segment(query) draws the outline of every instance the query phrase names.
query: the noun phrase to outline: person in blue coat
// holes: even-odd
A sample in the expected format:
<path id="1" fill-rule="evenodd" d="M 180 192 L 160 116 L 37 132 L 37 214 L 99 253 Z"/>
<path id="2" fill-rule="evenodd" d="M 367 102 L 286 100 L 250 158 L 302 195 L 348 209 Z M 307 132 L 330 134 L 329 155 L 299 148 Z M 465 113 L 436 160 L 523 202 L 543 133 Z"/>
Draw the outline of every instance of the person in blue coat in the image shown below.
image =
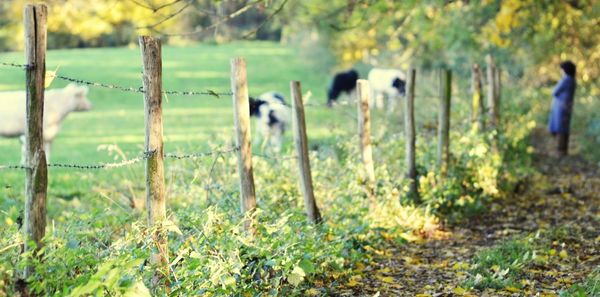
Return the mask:
<path id="1" fill-rule="evenodd" d="M 558 146 L 558 152 L 559 156 L 565 156 L 568 152 L 568 148 L 570 124 L 574 100 L 574 96 L 576 85 L 575 75 L 576 71 L 576 67 L 574 63 L 570 61 L 565 61 L 560 64 L 561 71 L 563 75 L 562 79 L 558 82 L 552 93 L 553 97 L 552 106 L 548 126 L 549 132 L 557 138 Z"/>

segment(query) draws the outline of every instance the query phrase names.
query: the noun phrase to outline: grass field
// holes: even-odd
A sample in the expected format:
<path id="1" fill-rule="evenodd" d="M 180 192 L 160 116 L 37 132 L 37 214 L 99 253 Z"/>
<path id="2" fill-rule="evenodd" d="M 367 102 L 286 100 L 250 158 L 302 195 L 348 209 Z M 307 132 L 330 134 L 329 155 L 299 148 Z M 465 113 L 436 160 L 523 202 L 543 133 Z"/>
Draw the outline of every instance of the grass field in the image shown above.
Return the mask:
<path id="1" fill-rule="evenodd" d="M 295 50 L 272 43 L 251 42 L 222 45 L 199 45 L 183 48 L 164 46 L 163 51 L 163 82 L 165 90 L 211 90 L 222 92 L 230 90 L 229 61 L 232 57 L 241 56 L 247 59 L 250 93 L 256 95 L 266 91 L 276 90 L 289 95 L 289 80 L 302 80 L 304 92 L 313 91 L 311 102 L 323 103 L 329 74 L 318 66 L 301 59 Z M 144 138 L 143 103 L 141 94 L 122 92 L 116 90 L 91 87 L 88 96 L 94 106 L 90 112 L 69 114 L 52 148 L 51 163 L 93 163 L 114 161 L 115 155 L 110 156 L 108 151 L 101 147 L 116 146 L 129 158 L 137 156 L 143 149 Z M 165 151 L 195 152 L 208 150 L 209 144 L 219 145 L 231 143 L 233 139 L 233 122 L 230 96 L 218 98 L 207 96 L 168 96 L 164 105 L 164 127 Z M 47 69 L 59 68 L 59 74 L 91 81 L 137 87 L 141 85 L 141 59 L 138 47 L 48 51 Z M 68 192 L 82 192 L 100 180 L 110 181 L 121 169 L 93 173 L 66 171 L 62 169 L 50 169 L 50 194 L 71 196 Z M 331 125 L 339 119 L 330 117 L 330 110 L 313 109 L 308 112 L 309 137 L 314 141 L 324 141 L 331 133 Z M 23 89 L 24 75 L 21 69 L 2 67 L 0 73 L 0 90 Z M 15 139 L 0 139 L 0 164 L 16 164 L 20 158 L 19 142 Z M 2 171 L 0 180 L 5 187 L 22 189 L 22 173 Z M 0 53 L 0 60 L 21 63 L 22 53 Z M 62 87 L 68 82 L 55 80 L 51 88 Z M 74 183 L 73 177 L 86 175 L 90 177 L 81 179 Z M 289 140 L 285 149 L 291 149 Z M 291 139 L 291 132 L 286 136 Z"/>
<path id="2" fill-rule="evenodd" d="M 163 86 L 165 90 L 211 90 L 222 92 L 230 90 L 229 61 L 232 57 L 242 56 L 247 60 L 250 94 L 257 95 L 267 91 L 276 90 L 289 96 L 289 80 L 298 80 L 302 82 L 303 93 L 313 92 L 309 102 L 323 104 L 326 100 L 326 88 L 331 75 L 316 62 L 303 58 L 297 50 L 274 43 L 260 42 L 239 42 L 225 45 L 197 45 L 183 48 L 167 46 L 163 47 Z M 141 94 L 101 88 L 91 87 L 88 97 L 93 102 L 93 110 L 83 113 L 72 113 L 67 117 L 59 134 L 53 144 L 50 163 L 68 163 L 91 164 L 114 161 L 138 156 L 143 149 L 144 138 L 143 103 Z M 210 96 L 168 96 L 163 107 L 165 152 L 193 152 L 204 151 L 211 147 L 230 144 L 233 140 L 233 124 L 231 100 L 230 96 L 218 98 Z M 117 85 L 137 87 L 141 85 L 141 58 L 138 47 L 126 48 L 77 49 L 48 51 L 47 69 L 53 70 L 59 67 L 59 74 L 80 79 Z M 355 107 L 345 106 L 333 111 L 317 107 L 307 109 L 308 134 L 311 145 L 335 142 L 334 136 L 355 130 Z M 92 186 L 117 179 L 123 169 L 94 172 L 82 172 L 60 169 L 50 169 L 50 195 L 65 197 L 86 193 Z M 0 90 L 13 90 L 22 89 L 24 84 L 23 70 L 3 66 L 0 70 Z M 0 164 L 17 164 L 20 159 L 20 147 L 17 139 L 0 139 Z M 1 171 L 0 180 L 5 189 L 11 189 L 11 195 L 20 196 L 23 183 L 22 173 L 13 171 Z M 0 53 L 0 61 L 21 63 L 23 53 Z M 435 117 L 428 103 L 425 108 L 418 108 L 417 115 L 419 121 Z M 287 133 L 284 152 L 291 150 L 291 133 Z M 67 82 L 56 79 L 50 88 L 64 87 Z M 388 128 L 399 130 L 400 118 Z M 375 116 L 373 125 L 378 126 L 381 117 Z M 255 150 L 259 148 L 258 141 L 254 141 Z M 142 169 L 142 165 L 136 165 L 132 167 Z"/>
<path id="3" fill-rule="evenodd" d="M 469 115 L 468 78 L 454 77 L 451 148 L 455 168 L 444 183 L 436 183 L 436 151 L 437 81 L 434 73 L 419 73 L 416 93 L 417 159 L 423 203 L 414 205 L 406 195 L 407 183 L 405 179 L 403 121 L 401 110 L 390 114 L 373 109 L 372 135 L 377 181 L 377 205 L 371 205 L 366 197 L 364 169 L 360 161 L 356 127 L 356 105 L 343 105 L 334 109 L 307 107 L 307 124 L 315 193 L 326 223 L 316 230 L 304 215 L 295 161 L 289 158 L 292 154 L 291 131 L 287 133 L 282 159 L 254 158 L 260 236 L 253 240 L 239 232 L 241 221 L 235 156 L 194 160 L 166 160 L 167 215 L 182 232 L 171 232 L 169 243 L 173 256 L 186 258 L 172 268 L 179 282 L 173 284 L 174 296 L 190 290 L 207 290 L 217 295 L 274 290 L 296 290 L 289 280 L 298 280 L 298 268 L 307 272 L 306 279 L 340 272 L 365 258 L 363 246 L 380 242 L 384 229 L 389 240 L 401 242 L 414 239 L 414 233 L 437 228 L 439 221 L 433 212 L 462 214 L 481 210 L 482 202 L 496 191 L 501 163 L 497 157 L 491 157 L 482 135 L 471 133 Z M 81 286 L 103 285 L 92 276 L 106 265 L 115 265 L 114 274 L 149 282 L 149 270 L 139 271 L 129 264 L 148 257 L 149 249 L 145 248 L 144 171 L 142 163 L 131 166 L 99 171 L 83 171 L 54 168 L 49 169 L 47 242 L 52 255 L 45 261 L 40 291 L 67 292 Z M 163 50 L 164 90 L 229 91 L 229 59 L 241 55 L 247 59 L 250 93 L 254 95 L 273 90 L 289 95 L 289 80 L 301 80 L 304 92 L 312 91 L 311 103 L 325 104 L 325 93 L 331 72 L 320 62 L 307 59 L 297 50 L 273 43 L 239 42 L 225 45 L 199 45 L 183 48 L 166 46 Z M 91 87 L 88 97 L 94 105 L 93 110 L 68 116 L 52 150 L 51 163 L 95 164 L 137 157 L 143 150 L 144 138 L 143 103 L 141 94 Z M 183 153 L 200 152 L 231 145 L 233 141 L 233 120 L 231 98 L 168 96 L 163 106 L 165 151 Z M 60 66 L 59 74 L 86 80 L 132 87 L 141 86 L 141 58 L 137 48 L 52 50 L 48 54 L 48 70 Z M 0 254 L 0 281 L 13 274 L 19 258 L 15 243 L 23 239 L 17 225 L 23 209 L 24 172 L 0 169 L 0 221 L 8 227 L 0 229 L 0 243 L 9 253 Z M 0 66 L 0 90 L 22 89 L 24 82 L 23 70 Z M 14 139 L 0 139 L 0 164 L 17 164 L 20 158 L 19 142 Z M 506 128 L 514 150 L 521 152 L 525 119 L 509 124 L 519 129 Z M 255 282 L 252 265 L 272 267 L 276 273 L 261 282 Z M 22 53 L 0 53 L 0 61 L 22 63 Z M 193 258 L 190 250 L 211 257 Z M 253 151 L 260 154 L 259 141 L 255 138 Z M 65 82 L 56 80 L 51 87 L 63 87 Z"/>

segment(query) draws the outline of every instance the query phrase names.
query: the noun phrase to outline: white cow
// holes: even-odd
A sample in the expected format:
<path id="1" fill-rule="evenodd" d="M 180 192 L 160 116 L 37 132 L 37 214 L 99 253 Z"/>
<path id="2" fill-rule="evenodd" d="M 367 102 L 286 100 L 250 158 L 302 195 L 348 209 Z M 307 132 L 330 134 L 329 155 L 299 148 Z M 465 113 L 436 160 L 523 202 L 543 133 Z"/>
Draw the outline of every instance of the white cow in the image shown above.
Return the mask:
<path id="1" fill-rule="evenodd" d="M 405 95 L 406 74 L 398 69 L 389 69 L 373 68 L 368 75 L 368 79 L 371 90 L 371 105 L 381 109 L 384 107 L 384 97 L 387 97 L 388 103 L 388 111 L 393 111 L 400 98 Z"/>
<path id="2" fill-rule="evenodd" d="M 276 153 L 280 151 L 283 139 L 283 135 L 290 125 L 291 111 L 289 107 L 285 102 L 284 96 L 276 92 L 267 92 L 255 98 L 251 97 L 250 100 L 250 115 L 257 118 L 257 129 L 263 139 L 261 147 L 264 152 L 267 142 L 270 146 L 270 150 Z"/>
<path id="3" fill-rule="evenodd" d="M 85 86 L 78 86 L 75 84 L 70 84 L 63 89 L 45 90 L 44 119 L 43 131 L 44 147 L 48 159 L 49 157 L 51 144 L 53 140 L 57 135 L 60 129 L 62 122 L 69 113 L 75 111 L 86 111 L 91 109 L 92 105 L 87 98 L 88 88 Z M 26 95 L 25 91 L 10 91 L 6 92 L 0 92 L 0 137 L 20 137 L 22 144 L 22 157 L 21 162 L 24 163 L 24 138 L 26 122 Z"/>

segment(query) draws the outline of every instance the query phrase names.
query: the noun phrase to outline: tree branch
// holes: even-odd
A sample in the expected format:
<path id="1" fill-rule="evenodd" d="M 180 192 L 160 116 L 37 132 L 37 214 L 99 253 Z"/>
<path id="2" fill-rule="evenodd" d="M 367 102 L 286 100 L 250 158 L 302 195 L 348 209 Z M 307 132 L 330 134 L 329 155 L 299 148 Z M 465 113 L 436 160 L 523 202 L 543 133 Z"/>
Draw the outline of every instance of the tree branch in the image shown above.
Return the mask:
<path id="1" fill-rule="evenodd" d="M 137 29 L 152 29 L 165 22 L 180 14 L 194 2 L 194 0 L 188 0 L 188 1 L 185 5 L 175 12 L 167 16 L 161 20 L 153 24 L 144 26 L 139 26 L 135 28 Z M 175 0 L 174 2 L 170 2 L 173 4 L 178 2 L 181 0 Z M 163 5 L 161 8 L 167 7 Z"/>
<path id="2" fill-rule="evenodd" d="M 145 4 L 140 2 L 139 0 L 128 0 L 141 7 L 151 10 L 155 13 L 162 9 L 166 7 L 171 6 L 179 2 L 184 1 L 182 0 L 174 0 L 171 2 L 157 6 L 154 6 L 149 3 L 146 1 L 145 0 Z"/>
<path id="3" fill-rule="evenodd" d="M 257 35 L 255 34 L 267 23 L 276 15 L 282 11 L 286 4 L 287 4 L 288 0 L 284 0 L 280 6 L 272 13 L 258 26 L 253 30 L 241 37 L 244 39 L 246 39 L 253 35 Z"/>
<path id="4" fill-rule="evenodd" d="M 243 7 L 228 15 L 214 23 L 209 26 L 193 31 L 189 32 L 177 33 L 162 33 L 163 36 L 186 36 L 198 34 L 202 33 L 206 31 L 214 28 L 233 19 L 246 12 L 250 9 L 256 5 L 265 1 L 266 0 L 258 0 L 251 2 Z"/>

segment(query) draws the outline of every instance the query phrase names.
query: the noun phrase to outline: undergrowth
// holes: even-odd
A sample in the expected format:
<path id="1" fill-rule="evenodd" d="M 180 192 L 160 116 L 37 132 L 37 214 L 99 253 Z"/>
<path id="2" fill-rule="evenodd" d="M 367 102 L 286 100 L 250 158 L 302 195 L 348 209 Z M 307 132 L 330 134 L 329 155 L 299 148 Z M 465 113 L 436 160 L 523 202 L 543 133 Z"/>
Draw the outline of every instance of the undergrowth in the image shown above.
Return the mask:
<path id="1" fill-rule="evenodd" d="M 186 163 L 174 161 L 167 165 L 168 204 L 169 256 L 168 286 L 152 286 L 152 276 L 155 269 L 147 260 L 155 248 L 143 208 L 144 189 L 132 181 L 141 179 L 134 169 L 116 178 L 113 184 L 100 184 L 90 196 L 50 200 L 52 210 L 41 260 L 33 277 L 28 279 L 29 289 L 40 294 L 65 296 L 108 295 L 143 296 L 148 294 L 177 296 L 268 295 L 301 296 L 307 292 L 325 294 L 343 280 L 352 267 L 367 260 L 369 250 L 387 243 L 400 244 L 413 240 L 420 234 L 428 234 L 447 222 L 455 222 L 485 210 L 486 202 L 503 197 L 528 170 L 529 154 L 525 138 L 535 125 L 530 116 L 507 104 L 503 132 L 497 137 L 493 131 L 484 133 L 471 130 L 469 121 L 456 121 L 451 138 L 452 159 L 447 178 L 439 177 L 435 163 L 435 143 L 427 132 L 417 141 L 420 200 L 407 198 L 408 181 L 404 179 L 404 136 L 391 129 L 374 135 L 377 184 L 375 204 L 369 201 L 356 138 L 349 129 L 325 142 L 312 144 L 311 161 L 317 202 L 324 216 L 324 223 L 314 226 L 305 217 L 297 182 L 296 165 L 293 160 L 254 157 L 258 208 L 254 218 L 258 221 L 255 237 L 241 230 L 245 218 L 240 216 L 235 155 L 220 155 L 213 159 Z M 0 198 L 1 218 L 5 226 L 0 231 L 0 296 L 15 295 L 17 273 L 37 258 L 27 254 L 19 255 L 22 236 L 19 230 L 23 199 L 16 188 Z M 495 251 L 480 254 L 479 263 L 473 273 L 482 277 L 474 286 L 505 285 L 495 275 L 510 276 L 534 256 L 526 243 L 514 241 Z M 212 145 L 218 148 L 228 140 L 222 139 Z"/>

